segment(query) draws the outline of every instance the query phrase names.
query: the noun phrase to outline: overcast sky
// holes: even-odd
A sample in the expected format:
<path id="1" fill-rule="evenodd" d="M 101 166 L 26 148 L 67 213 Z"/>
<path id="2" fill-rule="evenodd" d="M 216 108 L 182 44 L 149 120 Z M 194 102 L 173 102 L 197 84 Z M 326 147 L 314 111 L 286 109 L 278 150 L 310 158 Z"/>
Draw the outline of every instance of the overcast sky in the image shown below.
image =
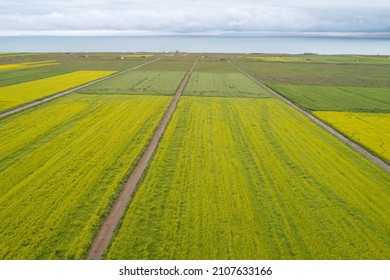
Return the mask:
<path id="1" fill-rule="evenodd" d="M 390 33 L 390 0 L 235 0 L 164 0 L 160 1 L 150 0 L 80 0 L 76 1 L 66 0 L 0 0 L 0 35 L 130 35 L 163 34 L 264 34 L 274 33 L 287 34 L 326 32 L 330 34 L 346 33 Z"/>

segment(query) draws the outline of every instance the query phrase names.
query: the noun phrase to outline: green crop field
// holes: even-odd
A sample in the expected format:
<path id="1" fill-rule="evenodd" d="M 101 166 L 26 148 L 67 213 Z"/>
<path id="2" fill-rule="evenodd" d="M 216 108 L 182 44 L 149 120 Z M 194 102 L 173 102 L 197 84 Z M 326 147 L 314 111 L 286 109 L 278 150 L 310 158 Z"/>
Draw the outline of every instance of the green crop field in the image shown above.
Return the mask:
<path id="1" fill-rule="evenodd" d="M 185 95 L 198 96 L 206 96 L 247 97 L 272 97 L 269 93 L 254 82 L 241 73 L 232 73 L 194 72 L 191 77 L 184 92 Z"/>
<path id="2" fill-rule="evenodd" d="M 384 65 L 328 63 L 291 63 L 269 62 L 249 62 L 237 61 L 234 64 L 246 71 L 261 82 L 273 84 L 277 83 L 286 84 L 301 84 L 320 85 L 343 86 L 355 86 L 378 87 L 390 87 L 390 64 Z"/>
<path id="3" fill-rule="evenodd" d="M 72 94 L 23 113 L 0 120 L 0 259 L 79 259 L 84 257 L 102 220 L 140 154 L 147 144 L 170 101 L 169 97 L 152 97 L 117 95 L 82 95 Z"/>
<path id="4" fill-rule="evenodd" d="M 149 71 L 163 71 L 161 72 L 170 71 L 180 71 L 187 72 L 191 67 L 194 61 L 194 58 L 185 58 L 181 57 L 177 58 L 171 57 L 162 57 L 159 61 L 146 65 L 142 67 L 142 70 Z"/>
<path id="5" fill-rule="evenodd" d="M 237 69 L 232 66 L 231 64 L 226 61 L 216 61 L 202 60 L 198 62 L 198 63 L 195 70 L 197 72 L 204 72 L 211 73 L 209 72 L 224 73 L 238 73 Z"/>
<path id="6" fill-rule="evenodd" d="M 302 85 L 291 85 L 273 84 L 269 86 L 295 103 L 308 110 L 319 111 L 344 111 L 367 112 L 390 112 L 390 88 L 354 87 L 328 86 Z"/>
<path id="7" fill-rule="evenodd" d="M 390 259 L 390 226 L 390 197 L 387 173 L 361 156 L 317 126 L 299 113 L 276 99 L 182 97 L 178 107 L 165 133 L 147 174 L 129 208 L 121 226 L 107 254 L 107 259 Z"/>
<path id="8" fill-rule="evenodd" d="M 134 70 L 97 84 L 90 86 L 79 91 L 81 93 L 93 93 L 116 94 L 120 93 L 125 94 L 141 94 L 164 95 L 173 95 L 176 91 L 185 73 L 184 71 L 154 71 Z"/>
<path id="9" fill-rule="evenodd" d="M 284 62 L 307 63 L 320 63 L 343 64 L 351 64 L 358 65 L 362 64 L 383 65 L 390 65 L 390 61 L 389 57 L 385 56 L 371 56 L 349 55 L 294 55 L 251 55 L 246 57 L 252 61 L 275 62 Z"/>

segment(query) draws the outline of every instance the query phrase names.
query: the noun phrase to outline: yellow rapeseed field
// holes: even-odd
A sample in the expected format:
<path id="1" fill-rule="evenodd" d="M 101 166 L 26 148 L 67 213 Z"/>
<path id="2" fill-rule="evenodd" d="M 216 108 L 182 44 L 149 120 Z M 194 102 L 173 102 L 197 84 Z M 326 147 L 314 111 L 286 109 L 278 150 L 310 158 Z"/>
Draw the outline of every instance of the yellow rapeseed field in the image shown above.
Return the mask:
<path id="1" fill-rule="evenodd" d="M 276 57 L 260 56 L 251 56 L 247 58 L 259 61 L 272 62 L 294 62 L 291 60 L 286 58 L 280 57 Z"/>
<path id="2" fill-rule="evenodd" d="M 115 73 L 114 71 L 77 71 L 70 73 L 56 76 L 48 78 L 1 87 L 0 88 L 0 111 L 6 110 L 44 97 L 49 96 L 54 94 L 80 85 Z"/>
<path id="3" fill-rule="evenodd" d="M 34 68 L 38 67 L 55 65 L 60 64 L 55 61 L 38 61 L 36 62 L 29 62 L 13 64 L 8 64 L 0 65 L 0 70 L 14 70 L 19 69 Z"/>
<path id="4" fill-rule="evenodd" d="M 333 112 L 325 111 L 323 112 L 313 112 L 316 116 L 328 123 L 341 132 L 353 140 L 363 145 L 381 157 L 390 162 L 390 114 L 384 113 L 367 113 L 345 112 Z"/>
<path id="5" fill-rule="evenodd" d="M 148 142 L 162 117 L 170 101 L 170 97 L 162 96 L 157 97 L 117 95 L 82 95 L 72 94 L 23 113 L 0 120 L 0 259 L 75 259 L 84 258 L 87 250 L 99 226 L 111 203 Z"/>
<path id="6" fill-rule="evenodd" d="M 108 259 L 390 259 L 390 207 L 390 194 L 387 173 L 310 121 L 304 116 L 277 99 L 267 98 L 246 98 L 192 97 L 183 96 L 163 137 L 143 182 L 141 183 L 107 255 Z"/>

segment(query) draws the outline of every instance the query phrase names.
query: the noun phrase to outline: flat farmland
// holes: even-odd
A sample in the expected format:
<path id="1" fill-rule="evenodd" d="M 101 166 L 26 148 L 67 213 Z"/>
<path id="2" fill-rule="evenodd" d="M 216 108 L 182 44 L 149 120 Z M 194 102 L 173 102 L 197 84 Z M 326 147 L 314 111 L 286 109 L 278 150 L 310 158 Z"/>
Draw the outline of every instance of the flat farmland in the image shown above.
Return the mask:
<path id="1" fill-rule="evenodd" d="M 149 169 L 134 198 L 106 256 L 109 259 L 389 259 L 390 227 L 388 218 L 390 214 L 390 195 L 388 187 L 388 174 L 311 122 L 305 117 L 276 98 L 226 98 L 192 97 L 184 96 L 181 101 L 162 139 Z"/>
<path id="2" fill-rule="evenodd" d="M 152 71 L 134 70 L 115 77 L 80 90 L 79 93 L 120 94 L 134 94 L 167 95 L 173 95 L 179 85 L 185 74 L 185 71 Z"/>
<path id="3" fill-rule="evenodd" d="M 241 73 L 231 73 L 203 72 L 195 71 L 192 75 L 184 92 L 184 95 L 195 96 L 222 97 L 273 97 L 268 92 L 260 87 L 254 82 Z"/>
<path id="4" fill-rule="evenodd" d="M 311 113 L 331 126 L 356 143 L 364 147 L 372 153 L 388 162 L 390 157 L 388 147 L 390 144 L 390 132 L 387 127 L 390 126 L 389 118 L 390 108 L 390 88 L 358 87 L 332 86 L 304 85 L 291 85 L 271 84 L 270 87 L 279 93 Z"/>
<path id="5" fill-rule="evenodd" d="M 241 73 L 236 70 L 232 65 L 225 61 L 200 61 L 197 65 L 188 83 L 183 95 L 194 96 L 219 97 L 273 97 L 269 93 L 260 87 L 254 82 Z"/>
<path id="6" fill-rule="evenodd" d="M 293 84 L 316 85 L 345 86 L 380 87 L 390 87 L 390 63 L 384 65 L 372 64 L 346 63 L 326 63 L 320 62 L 321 58 L 315 58 L 318 60 L 313 63 L 301 62 L 288 63 L 274 62 L 242 61 L 239 60 L 234 63 L 260 81 L 266 84 Z"/>
<path id="7" fill-rule="evenodd" d="M 368 113 L 342 112 L 327 112 L 314 112 L 315 116 L 328 123 L 354 141 L 365 146 L 375 154 L 389 162 L 390 162 L 390 114 Z"/>
<path id="8" fill-rule="evenodd" d="M 209 60 L 205 59 L 198 62 L 196 69 L 195 68 L 196 72 L 217 73 L 221 73 L 219 74 L 226 73 L 238 73 L 237 69 L 232 66 L 231 64 L 226 61 L 221 61 Z"/>
<path id="9" fill-rule="evenodd" d="M 194 57 L 190 56 L 182 57 L 184 56 L 180 56 L 178 57 L 163 57 L 158 61 L 154 63 L 149 64 L 142 67 L 142 70 L 149 71 L 157 71 L 161 72 L 170 71 L 178 71 L 187 72 L 191 67 L 195 59 Z"/>
<path id="10" fill-rule="evenodd" d="M 77 71 L 75 72 L 69 73 L 47 78 L 12 85 L 0 87 L 0 111 L 7 110 L 39 99 L 86 83 L 115 73 L 112 71 Z"/>
<path id="11" fill-rule="evenodd" d="M 58 63 L 55 61 L 38 61 L 34 62 L 28 62 L 13 64 L 0 64 L 0 73 L 4 70 L 23 69 L 40 67 L 47 66 L 57 65 Z"/>
<path id="12" fill-rule="evenodd" d="M 122 95 L 86 95 L 72 94 L 22 113 L 0 120 L 0 243 L 0 259 L 77 259 L 84 258 L 98 228 L 110 206 L 152 135 L 170 101 L 169 97 L 130 96 Z"/>
<path id="13" fill-rule="evenodd" d="M 48 71 L 46 70 L 71 72 L 78 71 L 122 71 L 153 60 L 159 56 L 133 57 L 128 57 L 123 53 L 36 53 L 32 55 L 14 56 L 0 56 L 0 65 L 21 64 L 33 62 L 52 61 L 57 64 L 54 64 L 40 67 L 20 69 L 14 69 L 14 71 L 23 70 L 41 70 Z M 0 78 L 4 72 L 9 70 L 0 70 Z"/>
<path id="14" fill-rule="evenodd" d="M 248 59 L 256 61 L 269 62 L 279 62 L 302 63 L 309 63 L 345 64 L 352 64 L 358 66 L 367 64 L 374 65 L 390 65 L 390 59 L 386 56 L 371 56 L 349 55 L 263 55 L 259 56 L 247 56 Z"/>
<path id="15" fill-rule="evenodd" d="M 1 76 L 0 83 L 0 87 L 31 81 L 50 77 L 72 72 L 71 70 L 63 69 L 54 69 L 45 67 L 43 68 L 37 68 L 39 69 L 33 68 L 13 70 L 7 70 L 1 71 L 0 76 Z"/>
<path id="16" fill-rule="evenodd" d="M 33 56 L 38 54 L 35 53 L 21 53 L 17 52 L 19 53 L 5 52 L 0 52 L 0 57 L 9 57 L 24 56 Z"/>
<path id="17" fill-rule="evenodd" d="M 286 85 L 282 84 L 271 84 L 270 87 L 300 106 L 311 111 L 340 111 L 363 112 L 385 112 L 390 113 L 390 88 L 357 87 L 328 86 L 308 85 L 294 85 L 290 84 Z"/>
<path id="18" fill-rule="evenodd" d="M 27 110 L 0 119 L 0 259 L 72 259 L 101 258 L 92 244 L 109 244 L 102 258 L 112 259 L 390 259 L 390 208 L 389 173 L 376 165 L 240 72 L 235 65 L 274 89 L 368 150 L 389 162 L 390 65 L 384 57 L 299 55 L 284 56 L 256 54 L 194 54 L 172 53 L 43 53 L 30 56 L 0 56 L 0 65 L 27 65 L 22 69 L 0 70 L 0 111 L 4 111 L 123 70 L 129 71 Z M 194 60 L 198 61 L 166 129 L 163 134 L 139 184 L 130 188 L 132 200 L 117 228 L 110 217 L 120 218 L 121 206 L 126 207 L 121 192 L 135 169 L 158 127 L 187 71 L 192 67 Z M 102 225 L 105 220 L 116 231 L 106 234 Z"/>

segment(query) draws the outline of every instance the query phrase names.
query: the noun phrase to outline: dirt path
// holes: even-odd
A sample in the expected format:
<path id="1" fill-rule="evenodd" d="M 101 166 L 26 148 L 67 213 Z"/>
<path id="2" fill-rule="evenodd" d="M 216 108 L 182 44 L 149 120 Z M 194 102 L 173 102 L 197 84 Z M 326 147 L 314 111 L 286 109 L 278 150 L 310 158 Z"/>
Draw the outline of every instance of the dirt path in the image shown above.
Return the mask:
<path id="1" fill-rule="evenodd" d="M 86 87 L 100 82 L 120 75 L 130 71 L 133 70 L 137 69 L 148 64 L 155 62 L 161 59 L 162 58 L 158 58 L 154 60 L 153 60 L 123 71 L 101 78 L 74 88 L 54 94 L 45 98 L 22 106 L 3 113 L 0 113 L 0 119 L 4 118 L 11 115 L 21 112 L 28 109 L 39 105 L 50 101 L 71 93 Z"/>
<path id="2" fill-rule="evenodd" d="M 229 61 L 229 63 L 233 66 L 243 74 L 258 84 L 270 93 L 278 97 L 288 105 L 292 107 L 307 117 L 312 121 L 321 127 L 326 130 L 339 139 L 363 155 L 371 161 L 375 163 L 384 169 L 388 172 L 390 172 L 390 165 L 378 157 L 372 154 L 364 148 L 356 143 L 352 141 L 333 128 L 311 114 L 290 101 L 283 96 L 276 92 L 257 80 L 253 77 Z"/>
<path id="3" fill-rule="evenodd" d="M 114 203 L 110 212 L 100 229 L 100 230 L 95 238 L 87 256 L 87 260 L 101 259 L 103 254 L 112 238 L 117 227 L 121 219 L 125 213 L 133 197 L 134 192 L 152 157 L 171 117 L 174 111 L 191 74 L 196 65 L 195 61 L 191 69 L 186 74 L 181 83 L 166 113 L 146 150 L 126 183 L 118 198 Z"/>

